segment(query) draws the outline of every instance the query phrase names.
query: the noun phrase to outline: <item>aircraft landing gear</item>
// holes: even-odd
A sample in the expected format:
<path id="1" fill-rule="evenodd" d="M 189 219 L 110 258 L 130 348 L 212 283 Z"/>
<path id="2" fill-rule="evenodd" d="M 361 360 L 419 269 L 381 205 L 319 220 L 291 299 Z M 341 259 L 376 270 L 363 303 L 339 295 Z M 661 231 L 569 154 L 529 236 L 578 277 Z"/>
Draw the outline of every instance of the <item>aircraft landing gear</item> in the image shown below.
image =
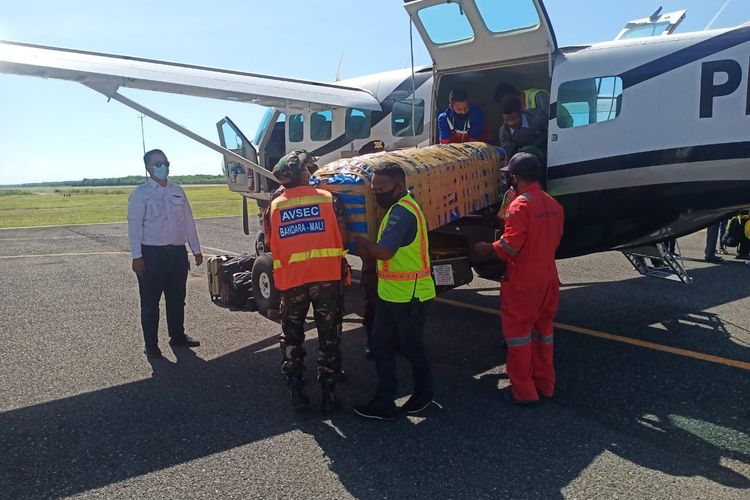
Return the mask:
<path id="1" fill-rule="evenodd" d="M 255 252 L 256 256 L 260 256 L 265 253 L 270 251 L 270 247 L 266 243 L 264 232 L 260 229 L 256 234 L 254 245 Z"/>
<path id="2" fill-rule="evenodd" d="M 252 289 L 254 298 L 259 312 L 265 316 L 269 317 L 269 311 L 278 311 L 280 304 L 280 295 L 274 284 L 273 277 L 273 259 L 270 253 L 260 253 L 256 259 L 252 268 Z"/>

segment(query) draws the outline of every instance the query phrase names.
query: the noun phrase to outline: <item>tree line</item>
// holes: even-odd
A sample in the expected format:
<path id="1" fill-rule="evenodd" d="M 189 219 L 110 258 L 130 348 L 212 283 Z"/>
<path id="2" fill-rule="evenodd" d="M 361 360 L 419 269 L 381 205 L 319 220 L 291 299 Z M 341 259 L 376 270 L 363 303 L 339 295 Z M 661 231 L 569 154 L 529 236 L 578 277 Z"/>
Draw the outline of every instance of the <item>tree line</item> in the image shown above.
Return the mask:
<path id="1" fill-rule="evenodd" d="M 54 187 L 58 186 L 73 187 L 115 186 L 122 186 L 137 185 L 143 183 L 147 177 L 140 175 L 133 175 L 129 176 L 112 178 L 86 178 L 76 181 L 68 181 L 27 183 L 14 185 L 0 186 L 1 187 Z M 170 175 L 168 179 L 172 182 L 183 185 L 208 184 L 223 184 L 227 181 L 223 175 L 194 174 L 196 175 Z"/>

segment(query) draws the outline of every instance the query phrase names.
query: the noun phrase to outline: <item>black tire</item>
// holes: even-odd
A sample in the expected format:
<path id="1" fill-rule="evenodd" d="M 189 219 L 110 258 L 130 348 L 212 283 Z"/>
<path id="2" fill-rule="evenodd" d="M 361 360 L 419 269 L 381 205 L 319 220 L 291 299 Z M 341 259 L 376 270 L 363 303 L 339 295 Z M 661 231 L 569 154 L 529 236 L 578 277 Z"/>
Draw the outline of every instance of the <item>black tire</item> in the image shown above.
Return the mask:
<path id="1" fill-rule="evenodd" d="M 256 256 L 260 256 L 265 253 L 270 251 L 270 247 L 266 244 L 264 232 L 260 230 L 256 233 L 255 244 L 254 242 L 255 252 Z"/>
<path id="2" fill-rule="evenodd" d="M 276 288 L 273 279 L 273 259 L 270 253 L 263 253 L 256 258 L 252 268 L 252 289 L 254 298 L 259 311 L 262 315 L 267 316 L 269 309 L 278 309 L 280 302 L 280 296 L 279 292 Z"/>

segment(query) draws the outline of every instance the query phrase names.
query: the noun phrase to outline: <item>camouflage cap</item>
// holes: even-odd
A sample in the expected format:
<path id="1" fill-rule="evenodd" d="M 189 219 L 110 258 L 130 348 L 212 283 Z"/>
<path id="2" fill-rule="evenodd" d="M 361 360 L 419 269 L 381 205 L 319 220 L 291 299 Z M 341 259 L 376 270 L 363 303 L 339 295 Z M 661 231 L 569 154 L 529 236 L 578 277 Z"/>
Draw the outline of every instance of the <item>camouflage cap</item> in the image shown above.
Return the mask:
<path id="1" fill-rule="evenodd" d="M 305 165 L 315 164 L 316 158 L 304 149 L 293 151 L 285 155 L 277 162 L 272 171 L 273 175 L 281 184 L 285 184 L 298 180 Z"/>

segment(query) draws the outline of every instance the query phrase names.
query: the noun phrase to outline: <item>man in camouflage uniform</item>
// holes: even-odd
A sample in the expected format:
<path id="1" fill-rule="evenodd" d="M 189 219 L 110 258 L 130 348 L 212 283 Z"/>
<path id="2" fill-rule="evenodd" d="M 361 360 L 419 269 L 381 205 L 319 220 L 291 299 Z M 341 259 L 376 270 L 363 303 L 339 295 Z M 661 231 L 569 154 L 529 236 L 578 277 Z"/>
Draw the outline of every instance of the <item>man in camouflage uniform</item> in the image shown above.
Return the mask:
<path id="1" fill-rule="evenodd" d="M 303 391 L 304 358 L 306 351 L 303 344 L 305 339 L 304 325 L 311 302 L 314 309 L 314 316 L 319 338 L 317 377 L 322 389 L 322 397 L 321 408 L 324 414 L 330 413 L 338 406 L 334 392 L 336 382 L 341 373 L 341 361 L 340 344 L 342 325 L 341 279 L 336 280 L 311 282 L 280 291 L 281 299 L 281 315 L 282 333 L 280 337 L 280 343 L 282 354 L 282 372 L 285 376 L 289 387 L 292 406 L 299 411 L 309 406 L 309 400 Z M 293 187 L 307 186 L 310 178 L 309 164 L 314 164 L 314 157 L 302 149 L 285 155 L 274 167 L 273 174 L 287 193 L 293 193 Z M 345 237 L 343 221 L 339 219 L 339 223 L 330 229 L 342 233 L 342 242 Z M 270 231 L 279 230 L 269 221 Z"/>

